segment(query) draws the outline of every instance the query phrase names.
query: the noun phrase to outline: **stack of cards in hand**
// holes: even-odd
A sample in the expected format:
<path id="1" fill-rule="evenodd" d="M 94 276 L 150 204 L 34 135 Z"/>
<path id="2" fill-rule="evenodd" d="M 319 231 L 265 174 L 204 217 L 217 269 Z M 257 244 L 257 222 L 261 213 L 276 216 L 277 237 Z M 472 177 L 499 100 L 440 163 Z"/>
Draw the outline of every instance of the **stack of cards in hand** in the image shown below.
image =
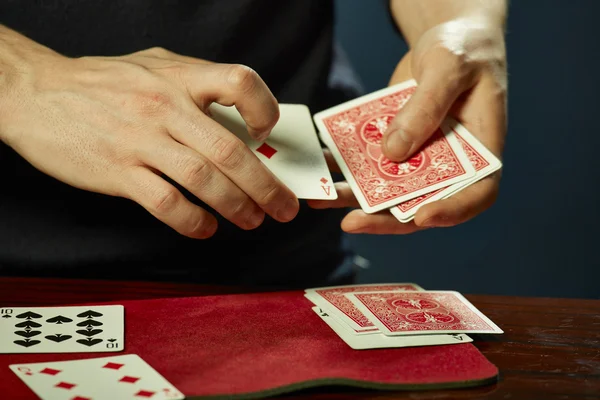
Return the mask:
<path id="1" fill-rule="evenodd" d="M 454 291 L 427 291 L 413 283 L 388 283 L 384 284 L 372 284 L 337 286 L 305 289 L 305 296 L 314 304 L 313 311 L 344 341 L 353 349 L 365 349 L 422 346 L 464 343 L 473 341 L 467 334 L 500 334 L 504 332 L 459 293 Z"/>
<path id="2" fill-rule="evenodd" d="M 489 175 L 502 167 L 501 161 L 486 148 L 461 124 L 449 117 L 416 154 L 404 162 L 392 162 L 382 154 L 381 142 L 389 124 L 415 91 L 417 86 L 413 79 L 366 95 L 315 114 L 313 118 L 317 126 L 322 141 L 329 148 L 364 212 L 372 213 L 387 209 L 401 222 L 410 222 L 419 208 L 428 203 L 448 197 Z"/>
<path id="3" fill-rule="evenodd" d="M 0 308 L 0 354 L 75 353 L 85 353 L 120 352 L 124 350 L 124 307 L 119 305 L 99 306 L 44 307 L 36 308 Z M 42 400 L 71 399 L 83 400 L 96 399 L 183 399 L 185 396 L 139 356 L 135 354 L 75 360 L 9 365 L 10 369 Z"/>

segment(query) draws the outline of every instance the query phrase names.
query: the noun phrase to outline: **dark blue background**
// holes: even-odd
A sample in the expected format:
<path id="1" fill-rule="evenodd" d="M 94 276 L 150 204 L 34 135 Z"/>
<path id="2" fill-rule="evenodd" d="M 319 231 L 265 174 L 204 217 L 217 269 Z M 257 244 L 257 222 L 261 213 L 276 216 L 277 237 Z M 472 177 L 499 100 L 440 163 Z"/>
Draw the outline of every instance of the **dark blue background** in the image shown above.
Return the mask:
<path id="1" fill-rule="evenodd" d="M 599 246 L 596 231 L 599 221 L 600 131 L 597 124 L 600 108 L 598 97 L 600 86 L 598 58 L 600 51 L 597 17 L 600 13 L 600 1 L 527 0 L 511 2 L 507 32 L 509 83 L 509 129 L 504 156 L 504 168 L 500 196 L 493 207 L 473 220 L 457 227 L 431 230 L 405 236 L 351 236 L 351 242 L 360 254 L 371 261 L 371 266 L 359 273 L 362 282 L 413 281 L 429 289 L 450 289 L 469 293 L 600 298 Z M 396 64 L 406 50 L 406 45 L 394 30 L 386 13 L 385 2 L 357 0 L 338 0 L 338 21 L 336 31 L 366 89 L 372 91 L 385 86 Z"/>

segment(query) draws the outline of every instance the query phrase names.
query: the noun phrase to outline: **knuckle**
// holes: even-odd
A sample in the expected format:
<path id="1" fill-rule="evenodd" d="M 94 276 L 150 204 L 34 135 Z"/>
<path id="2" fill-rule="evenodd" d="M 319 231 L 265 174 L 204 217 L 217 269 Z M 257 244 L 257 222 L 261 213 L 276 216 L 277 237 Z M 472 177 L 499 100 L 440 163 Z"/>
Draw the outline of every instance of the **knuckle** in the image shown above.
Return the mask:
<path id="1" fill-rule="evenodd" d="M 170 189 L 158 193 L 152 198 L 150 206 L 153 213 L 160 215 L 168 215 L 172 213 L 177 207 L 179 200 L 180 193 L 175 189 Z"/>
<path id="2" fill-rule="evenodd" d="M 396 123 L 394 131 L 395 130 L 402 132 L 402 137 L 405 141 L 410 142 L 416 142 L 420 140 L 422 136 L 422 132 L 423 124 L 415 124 L 408 121 L 403 120 Z"/>
<path id="3" fill-rule="evenodd" d="M 233 219 L 240 220 L 244 220 L 245 218 L 249 213 L 248 211 L 253 209 L 254 205 L 250 199 L 247 198 L 243 200 L 237 203 L 238 204 L 234 207 L 233 207 L 231 215 Z"/>
<path id="4" fill-rule="evenodd" d="M 201 232 L 206 231 L 206 227 L 210 225 L 210 221 L 208 219 L 208 214 L 203 213 L 196 218 L 197 219 L 190 220 L 186 227 L 184 227 L 180 233 L 181 233 L 187 236 L 193 236 Z"/>
<path id="5" fill-rule="evenodd" d="M 281 116 L 281 114 L 279 106 L 275 100 L 273 107 L 271 108 L 270 121 L 271 124 L 274 125 L 277 123 Z"/>
<path id="6" fill-rule="evenodd" d="M 279 107 L 275 101 L 272 106 L 265 108 L 263 116 L 257 122 L 254 127 L 256 129 L 268 129 L 274 127 L 280 119 L 280 111 Z"/>
<path id="7" fill-rule="evenodd" d="M 238 138 L 224 138 L 220 137 L 212 144 L 212 153 L 213 161 L 219 165 L 231 169 L 238 167 L 241 163 L 244 157 L 244 144 Z"/>
<path id="8" fill-rule="evenodd" d="M 162 47 L 158 46 L 156 46 L 149 49 L 148 48 L 148 53 L 157 57 L 165 57 L 169 55 L 170 55 L 171 52 Z"/>
<path id="9" fill-rule="evenodd" d="M 261 193 L 256 200 L 257 204 L 262 207 L 266 206 L 274 201 L 281 196 L 283 190 L 279 184 L 272 182 L 267 185 L 260 193 Z"/>
<path id="10" fill-rule="evenodd" d="M 134 102 L 137 110 L 142 116 L 152 116 L 163 115 L 170 112 L 175 108 L 173 97 L 165 91 L 155 90 L 154 91 L 150 91 L 139 93 L 135 96 Z"/>
<path id="11" fill-rule="evenodd" d="M 445 107 L 431 90 L 425 90 L 421 92 L 422 100 L 421 104 L 418 110 L 420 117 L 425 119 L 425 123 L 432 125 L 438 125 L 445 111 Z"/>
<path id="12" fill-rule="evenodd" d="M 234 64 L 236 65 L 231 66 L 228 73 L 227 82 L 233 87 L 237 90 L 243 93 L 247 93 L 251 92 L 255 89 L 260 78 L 256 72 L 251 68 L 247 66 L 239 64 Z"/>
<path id="13" fill-rule="evenodd" d="M 163 76 L 175 78 L 177 81 L 185 84 L 189 67 L 185 65 L 175 61 L 165 61 L 166 65 L 161 68 L 161 72 Z"/>
<path id="14" fill-rule="evenodd" d="M 183 177 L 184 181 L 187 186 L 196 187 L 201 187 L 205 185 L 211 175 L 211 171 L 210 164 L 206 160 L 199 158 L 187 161 L 183 168 Z"/>

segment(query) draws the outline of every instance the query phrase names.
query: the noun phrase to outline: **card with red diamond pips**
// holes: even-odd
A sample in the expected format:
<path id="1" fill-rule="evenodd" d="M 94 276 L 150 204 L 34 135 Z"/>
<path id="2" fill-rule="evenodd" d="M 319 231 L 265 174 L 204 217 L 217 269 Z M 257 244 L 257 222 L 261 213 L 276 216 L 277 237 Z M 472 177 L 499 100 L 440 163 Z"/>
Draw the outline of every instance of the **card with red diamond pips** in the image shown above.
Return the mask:
<path id="1" fill-rule="evenodd" d="M 335 200 L 337 196 L 332 177 L 326 162 L 321 144 L 317 135 L 309 108 L 305 105 L 299 104 L 279 104 L 280 112 L 280 117 L 277 123 L 266 140 L 262 142 L 252 139 L 247 131 L 245 123 L 242 117 L 234 106 L 227 107 L 214 103 L 209 110 L 213 119 L 241 139 L 265 166 L 291 190 L 300 199 Z"/>
<path id="2" fill-rule="evenodd" d="M 104 398 L 109 399 L 167 399 L 174 400 L 186 398 L 183 394 L 141 358 L 134 354 L 68 361 L 10 365 L 10 369 L 42 400 L 87 400 Z"/>

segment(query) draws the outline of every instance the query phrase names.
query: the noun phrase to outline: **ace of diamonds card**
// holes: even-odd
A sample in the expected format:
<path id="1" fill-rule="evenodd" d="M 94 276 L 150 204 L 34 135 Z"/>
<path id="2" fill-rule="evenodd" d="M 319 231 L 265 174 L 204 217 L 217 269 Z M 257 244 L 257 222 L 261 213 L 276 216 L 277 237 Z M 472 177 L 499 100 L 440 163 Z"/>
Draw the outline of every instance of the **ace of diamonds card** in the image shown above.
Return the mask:
<path id="1" fill-rule="evenodd" d="M 261 142 L 252 139 L 248 133 L 243 119 L 235 107 L 227 107 L 214 103 L 209 107 L 212 118 L 244 142 L 263 164 L 300 199 L 336 200 L 337 196 L 332 177 L 326 162 L 308 107 L 301 104 L 279 104 L 280 118 L 265 141 Z"/>

